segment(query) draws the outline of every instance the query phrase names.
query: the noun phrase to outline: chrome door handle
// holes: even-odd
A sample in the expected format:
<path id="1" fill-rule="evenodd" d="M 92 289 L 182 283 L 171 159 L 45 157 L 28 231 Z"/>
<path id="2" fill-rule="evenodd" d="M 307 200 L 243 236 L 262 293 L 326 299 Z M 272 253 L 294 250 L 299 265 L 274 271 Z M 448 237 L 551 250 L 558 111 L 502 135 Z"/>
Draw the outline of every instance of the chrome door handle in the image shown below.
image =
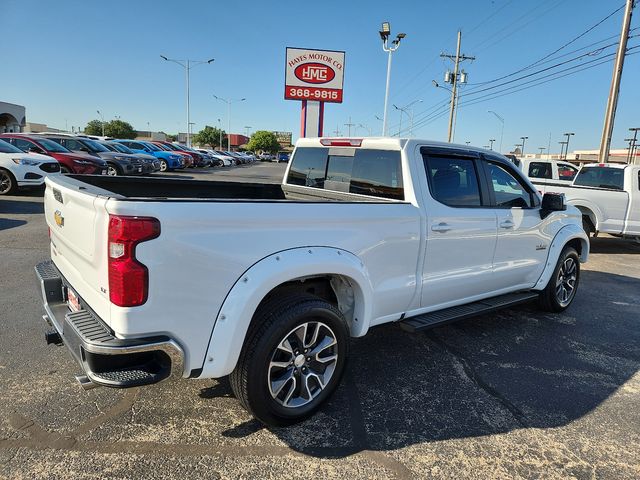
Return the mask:
<path id="1" fill-rule="evenodd" d="M 432 224 L 431 230 L 435 232 L 439 232 L 443 233 L 448 231 L 452 229 L 451 228 L 447 223 L 441 222 L 441 223 L 433 225 Z"/>
<path id="2" fill-rule="evenodd" d="M 513 221 L 508 219 L 500 223 L 500 228 L 508 229 L 509 228 L 513 228 L 515 225 Z"/>

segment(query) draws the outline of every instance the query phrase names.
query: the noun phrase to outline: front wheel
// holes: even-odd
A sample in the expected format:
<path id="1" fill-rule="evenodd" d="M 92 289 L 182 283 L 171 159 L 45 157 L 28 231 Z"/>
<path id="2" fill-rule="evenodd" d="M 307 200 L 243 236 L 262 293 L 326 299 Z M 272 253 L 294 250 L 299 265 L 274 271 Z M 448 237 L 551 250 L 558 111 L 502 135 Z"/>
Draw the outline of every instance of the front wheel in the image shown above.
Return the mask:
<path id="1" fill-rule="evenodd" d="M 166 172 L 168 169 L 168 165 L 166 160 L 161 160 L 160 165 L 160 171 L 162 172 Z"/>
<path id="2" fill-rule="evenodd" d="M 290 425 L 311 416 L 335 390 L 343 373 L 348 352 L 349 335 L 344 317 L 338 309 L 331 304 L 315 296 L 304 294 L 289 294 L 284 297 L 279 297 L 267 302 L 258 310 L 246 338 L 237 366 L 230 376 L 230 383 L 234 393 L 244 407 L 259 420 L 268 425 L 279 426 Z"/>
<path id="3" fill-rule="evenodd" d="M 16 191 L 17 187 L 17 183 L 15 178 L 8 170 L 0 169 L 0 195 L 8 195 L 12 194 Z"/>
<path id="4" fill-rule="evenodd" d="M 116 176 L 120 175 L 120 173 L 118 167 L 112 164 L 108 164 L 107 170 L 107 174 L 110 176 Z"/>
<path id="5" fill-rule="evenodd" d="M 540 302 L 543 309 L 552 312 L 561 312 L 570 306 L 574 298 L 579 284 L 580 274 L 580 265 L 578 253 L 574 248 L 567 246 L 562 251 L 550 280 L 545 288 L 540 295 Z"/>

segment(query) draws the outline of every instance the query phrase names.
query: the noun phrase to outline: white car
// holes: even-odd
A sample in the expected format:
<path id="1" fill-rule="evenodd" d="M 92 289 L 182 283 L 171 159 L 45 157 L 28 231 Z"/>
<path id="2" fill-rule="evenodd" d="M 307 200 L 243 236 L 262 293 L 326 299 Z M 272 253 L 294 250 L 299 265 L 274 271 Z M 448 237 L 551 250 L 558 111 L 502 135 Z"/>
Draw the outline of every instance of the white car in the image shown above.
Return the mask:
<path id="1" fill-rule="evenodd" d="M 34 153 L 25 153 L 21 150 L 7 142 L 0 140 L 0 195 L 6 195 L 13 194 L 19 187 L 38 186 L 43 184 L 46 176 L 52 174 L 59 174 L 60 170 L 60 165 L 55 159 L 46 155 Z"/>
<path id="2" fill-rule="evenodd" d="M 100 385 L 121 388 L 152 384 L 168 378 L 217 378 L 229 375 L 231 387 L 243 406 L 264 423 L 283 426 L 304 419 L 316 411 L 338 386 L 348 357 L 349 337 L 362 337 L 375 325 L 395 322 L 410 333 L 528 301 L 537 301 L 548 311 L 561 312 L 574 300 L 580 277 L 580 262 L 587 261 L 589 246 L 578 209 L 564 204 L 562 195 L 539 195 L 537 189 L 504 157 L 494 152 L 437 142 L 392 138 L 300 138 L 280 184 L 262 184 L 243 181 L 206 183 L 198 180 L 88 176 L 82 180 L 65 176 L 47 179 L 44 203 L 46 221 L 50 229 L 51 260 L 35 267 L 40 279 L 51 343 L 65 343 L 84 372 L 78 379 L 86 389 Z"/>
<path id="3" fill-rule="evenodd" d="M 541 191 L 563 193 L 568 203 L 578 208 L 583 216 L 583 228 L 589 234 L 602 232 L 640 242 L 640 165 L 605 163 L 603 164 L 587 164 L 582 167 L 572 183 L 568 185 L 537 185 Z"/>
<path id="4" fill-rule="evenodd" d="M 516 159 L 515 162 L 523 172 L 531 180 L 534 185 L 570 185 L 577 174 L 579 170 L 577 167 L 565 161 L 556 160 L 534 159 Z"/>
<path id="5" fill-rule="evenodd" d="M 212 150 L 208 150 L 208 151 L 210 155 L 223 161 L 223 166 L 226 167 L 230 166 L 235 165 L 235 162 L 229 157 L 225 155 L 218 151 Z"/>

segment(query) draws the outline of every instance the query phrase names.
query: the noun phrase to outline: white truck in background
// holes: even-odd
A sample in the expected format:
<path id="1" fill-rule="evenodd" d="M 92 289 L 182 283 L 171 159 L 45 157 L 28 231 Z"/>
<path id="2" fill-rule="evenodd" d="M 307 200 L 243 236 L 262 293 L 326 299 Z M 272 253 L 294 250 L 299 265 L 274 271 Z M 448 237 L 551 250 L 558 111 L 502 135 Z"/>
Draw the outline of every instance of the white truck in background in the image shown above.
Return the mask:
<path id="1" fill-rule="evenodd" d="M 514 162 L 531 181 L 535 185 L 571 185 L 579 170 L 577 167 L 568 162 L 559 160 L 533 159 L 526 158 L 520 159 L 516 158 Z"/>
<path id="2" fill-rule="evenodd" d="M 607 163 L 603 164 L 587 164 L 581 168 L 571 185 L 541 184 L 536 185 L 542 193 L 551 192 L 564 194 L 568 203 L 575 206 L 582 212 L 583 220 L 583 227 L 587 233 L 596 235 L 600 232 L 640 242 L 640 165 L 633 165 Z"/>
<path id="3" fill-rule="evenodd" d="M 86 389 L 99 385 L 123 388 L 156 383 L 170 377 L 217 378 L 229 375 L 232 389 L 244 407 L 265 424 L 286 425 L 312 415 L 335 389 L 344 370 L 350 338 L 363 336 L 374 326 L 395 321 L 410 333 L 535 299 L 544 309 L 557 312 L 568 308 L 579 285 L 580 263 L 588 259 L 589 246 L 578 209 L 565 205 L 563 196 L 550 194 L 543 196 L 503 155 L 464 146 L 411 139 L 383 138 L 347 139 L 300 139 L 280 185 L 171 179 L 72 175 L 46 179 L 45 217 L 50 230 L 51 260 L 36 266 L 50 330 L 45 335 L 49 343 L 65 344 L 84 372 L 76 378 Z"/>

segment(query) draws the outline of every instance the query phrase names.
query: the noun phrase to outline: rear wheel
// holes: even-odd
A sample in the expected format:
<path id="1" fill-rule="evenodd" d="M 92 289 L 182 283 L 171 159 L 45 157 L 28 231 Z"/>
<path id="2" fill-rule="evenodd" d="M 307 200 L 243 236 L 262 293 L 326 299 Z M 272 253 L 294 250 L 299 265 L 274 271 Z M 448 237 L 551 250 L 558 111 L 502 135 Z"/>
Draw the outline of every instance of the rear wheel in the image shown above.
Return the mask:
<path id="1" fill-rule="evenodd" d="M 232 389 L 242 405 L 259 420 L 268 425 L 280 426 L 295 423 L 312 415 L 335 390 L 343 373 L 348 352 L 349 335 L 344 318 L 340 311 L 328 302 L 311 295 L 294 293 L 268 301 L 259 309 L 249 330 L 237 366 L 230 376 Z"/>
<path id="2" fill-rule="evenodd" d="M 17 187 L 17 182 L 14 176 L 8 170 L 0 169 L 0 195 L 8 195 L 12 194 L 16 191 Z"/>
<path id="3" fill-rule="evenodd" d="M 579 284 L 580 274 L 580 266 L 578 253 L 573 247 L 566 246 L 561 253 L 551 278 L 545 288 L 540 295 L 540 303 L 543 309 L 552 312 L 560 312 L 569 307 L 575 297 L 576 292 Z"/>

